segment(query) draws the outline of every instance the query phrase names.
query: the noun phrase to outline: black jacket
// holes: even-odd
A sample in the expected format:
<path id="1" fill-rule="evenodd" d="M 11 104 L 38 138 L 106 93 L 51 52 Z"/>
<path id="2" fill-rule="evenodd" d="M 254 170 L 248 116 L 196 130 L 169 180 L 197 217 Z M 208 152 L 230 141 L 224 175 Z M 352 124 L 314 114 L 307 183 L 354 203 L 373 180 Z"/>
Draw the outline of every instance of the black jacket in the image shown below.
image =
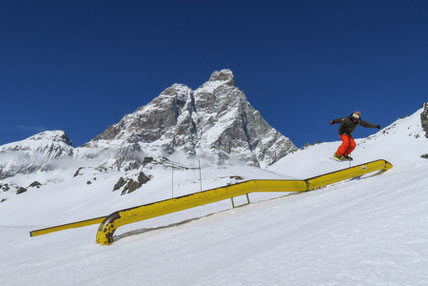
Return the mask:
<path id="1" fill-rule="evenodd" d="M 342 123 L 341 124 L 339 128 L 339 135 L 348 135 L 352 136 L 352 132 L 355 130 L 358 125 L 360 125 L 367 128 L 378 128 L 378 125 L 375 125 L 359 119 L 358 122 L 354 123 L 351 118 L 352 115 L 348 116 L 350 117 L 335 119 L 331 122 L 334 124 L 338 123 Z"/>

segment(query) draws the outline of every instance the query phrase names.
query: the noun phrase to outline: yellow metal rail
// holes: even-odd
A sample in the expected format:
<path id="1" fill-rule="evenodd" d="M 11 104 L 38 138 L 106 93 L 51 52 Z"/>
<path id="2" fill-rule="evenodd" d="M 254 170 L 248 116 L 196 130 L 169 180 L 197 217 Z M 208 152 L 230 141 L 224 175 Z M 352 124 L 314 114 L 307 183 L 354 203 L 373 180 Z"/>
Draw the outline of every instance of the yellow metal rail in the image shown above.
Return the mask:
<path id="1" fill-rule="evenodd" d="M 113 243 L 113 234 L 118 227 L 128 224 L 184 210 L 195 207 L 254 192 L 301 192 L 313 190 L 333 183 L 359 176 L 377 171 L 385 171 L 393 167 L 388 161 L 382 160 L 378 160 L 372 162 L 311 178 L 304 180 L 253 180 L 229 186 L 217 188 L 198 193 L 183 196 L 136 207 L 115 212 L 109 216 L 101 223 L 97 233 L 96 242 L 103 245 L 108 245 Z"/>
<path id="2" fill-rule="evenodd" d="M 128 224 L 184 210 L 247 194 L 254 192 L 303 192 L 313 190 L 337 182 L 377 171 L 383 172 L 393 167 L 387 160 L 378 160 L 372 162 L 310 178 L 305 180 L 252 180 L 228 186 L 221 187 L 179 197 L 144 205 L 122 210 L 113 213 L 108 216 L 91 219 L 38 230 L 30 232 L 30 236 L 36 236 L 72 228 L 76 228 L 101 223 L 97 233 L 96 242 L 103 245 L 108 245 L 113 243 L 113 234 L 118 227 Z"/>

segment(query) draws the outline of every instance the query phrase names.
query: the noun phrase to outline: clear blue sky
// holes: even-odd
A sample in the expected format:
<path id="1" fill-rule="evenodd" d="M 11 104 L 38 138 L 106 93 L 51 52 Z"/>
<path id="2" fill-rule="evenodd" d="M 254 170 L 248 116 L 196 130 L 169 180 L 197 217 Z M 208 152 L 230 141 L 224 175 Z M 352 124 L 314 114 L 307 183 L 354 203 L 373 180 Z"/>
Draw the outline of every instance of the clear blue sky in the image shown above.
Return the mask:
<path id="1" fill-rule="evenodd" d="M 75 147 L 92 139 L 109 125 L 117 122 L 125 115 L 148 103 L 164 89 L 177 82 L 196 88 L 206 81 L 214 70 L 229 68 L 234 72 L 237 86 L 245 92 L 249 101 L 271 125 L 293 141 L 299 147 L 308 142 L 339 140 L 336 126 L 332 127 L 327 123 L 332 119 L 346 116 L 355 110 L 361 110 L 363 119 L 384 127 L 398 118 L 415 112 L 428 98 L 428 1 L 342 1 L 123 1 L 23 1 L 0 1 L 0 144 L 23 139 L 42 130 L 65 130 Z M 354 133 L 354 137 L 363 137 L 375 131 L 360 127 Z"/>

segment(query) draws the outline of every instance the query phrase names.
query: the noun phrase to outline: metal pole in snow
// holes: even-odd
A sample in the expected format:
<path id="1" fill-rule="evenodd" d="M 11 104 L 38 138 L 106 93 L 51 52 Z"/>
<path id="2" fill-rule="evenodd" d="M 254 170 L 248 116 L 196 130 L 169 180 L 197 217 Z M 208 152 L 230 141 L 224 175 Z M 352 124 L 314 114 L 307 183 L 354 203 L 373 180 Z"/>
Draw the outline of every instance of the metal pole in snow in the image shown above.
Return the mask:
<path id="1" fill-rule="evenodd" d="M 174 183 L 173 176 L 173 166 L 171 166 L 172 174 L 171 172 L 172 176 L 172 199 L 174 196 L 174 192 L 173 187 Z"/>
<path id="2" fill-rule="evenodd" d="M 202 179 L 201 170 L 201 166 L 200 157 L 198 161 L 199 163 L 199 169 L 200 183 L 200 190 L 202 193 Z"/>

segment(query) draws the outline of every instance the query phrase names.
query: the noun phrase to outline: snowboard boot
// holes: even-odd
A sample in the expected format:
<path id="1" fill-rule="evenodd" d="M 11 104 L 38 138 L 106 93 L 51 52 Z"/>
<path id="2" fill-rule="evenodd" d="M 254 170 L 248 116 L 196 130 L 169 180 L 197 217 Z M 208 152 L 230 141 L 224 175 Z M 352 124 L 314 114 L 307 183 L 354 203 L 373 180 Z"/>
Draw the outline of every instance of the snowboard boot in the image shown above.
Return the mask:
<path id="1" fill-rule="evenodd" d="M 342 161 L 345 160 L 345 157 L 341 155 L 337 155 L 336 152 L 333 157 L 338 160 Z"/>
<path id="2" fill-rule="evenodd" d="M 353 161 L 353 158 L 349 156 L 345 155 L 343 155 L 344 159 L 348 161 Z"/>

